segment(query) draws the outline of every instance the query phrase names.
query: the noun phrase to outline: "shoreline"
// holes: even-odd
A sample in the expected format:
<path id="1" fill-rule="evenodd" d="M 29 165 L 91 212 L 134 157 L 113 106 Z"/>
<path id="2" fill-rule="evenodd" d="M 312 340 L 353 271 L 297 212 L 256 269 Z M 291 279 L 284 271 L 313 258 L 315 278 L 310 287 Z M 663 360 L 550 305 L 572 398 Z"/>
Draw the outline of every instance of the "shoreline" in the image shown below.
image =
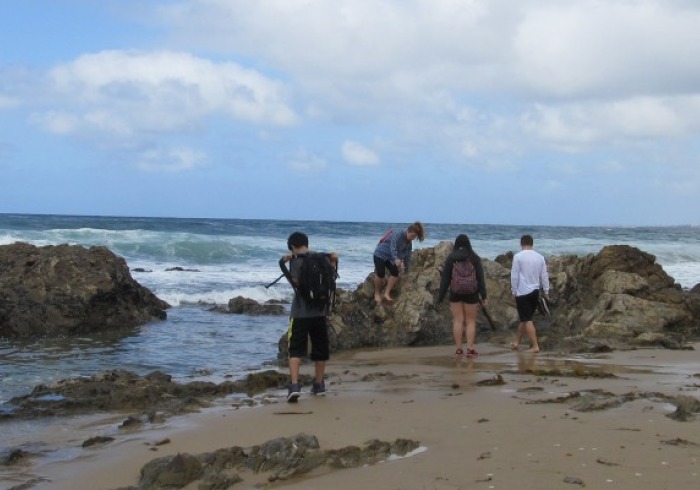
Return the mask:
<path id="1" fill-rule="evenodd" d="M 669 401 L 681 394 L 700 399 L 700 369 L 697 342 L 693 351 L 642 349 L 601 354 L 571 355 L 544 352 L 534 355 L 490 344 L 480 344 L 480 358 L 455 363 L 451 346 L 409 347 L 344 352 L 334 355 L 328 364 L 328 395 L 312 398 L 306 385 L 299 403 L 287 405 L 283 389 L 262 395 L 256 407 L 235 408 L 229 399 L 199 413 L 172 417 L 157 426 L 119 435 L 112 443 L 83 449 L 82 442 L 121 421 L 129 414 L 111 414 L 76 417 L 47 425 L 33 443 L 43 442 L 46 448 L 63 444 L 67 448 L 21 468 L 6 467 L 0 475 L 0 484 L 18 485 L 23 481 L 5 479 L 5 470 L 24 471 L 25 479 L 42 478 L 33 488 L 69 489 L 76 488 L 113 489 L 137 484 L 141 467 L 154 458 L 181 453 L 197 454 L 231 446 L 250 447 L 278 437 L 304 433 L 316 436 L 322 449 L 336 449 L 376 439 L 391 442 L 400 438 L 418 441 L 423 450 L 407 457 L 361 468 L 337 470 L 273 484 L 287 488 L 469 488 L 519 488 L 526 482 L 532 488 L 560 488 L 566 483 L 594 488 L 696 488 L 700 486 L 700 415 L 685 423 L 667 417 L 676 407 Z M 605 393 L 610 400 L 625 396 L 623 402 L 584 412 L 578 409 L 573 393 Z M 256 482 L 247 473 L 235 488 L 252 488 Z M 310 365 L 303 365 L 301 373 L 308 374 Z"/>

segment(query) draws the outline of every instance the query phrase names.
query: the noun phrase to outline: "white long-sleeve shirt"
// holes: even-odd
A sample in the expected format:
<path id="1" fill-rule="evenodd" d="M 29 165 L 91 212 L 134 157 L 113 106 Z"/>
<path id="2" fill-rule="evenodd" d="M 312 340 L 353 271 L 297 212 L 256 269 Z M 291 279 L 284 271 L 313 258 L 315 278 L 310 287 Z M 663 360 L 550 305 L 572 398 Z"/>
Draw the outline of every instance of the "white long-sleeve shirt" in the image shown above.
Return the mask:
<path id="1" fill-rule="evenodd" d="M 512 294 L 516 296 L 522 296 L 530 293 L 542 287 L 545 294 L 549 294 L 549 279 L 545 259 L 540 253 L 530 249 L 525 249 L 515 254 L 512 265 L 511 272 L 511 284 Z"/>

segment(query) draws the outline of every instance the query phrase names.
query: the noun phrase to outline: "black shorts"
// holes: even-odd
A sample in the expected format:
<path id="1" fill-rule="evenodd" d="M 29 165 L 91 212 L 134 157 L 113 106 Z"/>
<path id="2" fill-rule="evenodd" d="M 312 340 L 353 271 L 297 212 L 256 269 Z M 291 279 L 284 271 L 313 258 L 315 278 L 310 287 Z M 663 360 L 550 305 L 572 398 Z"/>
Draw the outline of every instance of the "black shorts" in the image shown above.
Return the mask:
<path id="1" fill-rule="evenodd" d="M 395 263 L 389 260 L 384 260 L 376 256 L 373 256 L 375 268 L 375 272 L 376 276 L 380 278 L 384 278 L 386 273 L 386 269 L 388 269 L 392 277 L 398 277 L 399 273 L 399 270 Z"/>
<path id="2" fill-rule="evenodd" d="M 309 339 L 311 343 L 311 352 L 308 358 L 313 361 L 327 361 L 329 358 L 329 342 L 327 325 L 325 316 L 317 316 L 319 317 L 291 318 L 287 334 L 289 357 L 305 357 L 307 354 Z"/>
<path id="3" fill-rule="evenodd" d="M 516 306 L 518 313 L 520 322 L 525 322 L 532 321 L 535 312 L 537 311 L 539 298 L 539 290 L 535 290 L 530 293 L 520 296 L 516 296 Z"/>
<path id="4" fill-rule="evenodd" d="M 450 302 L 459 302 L 469 304 L 479 304 L 479 293 L 463 294 L 458 294 L 451 291 L 450 290 L 449 299 Z"/>

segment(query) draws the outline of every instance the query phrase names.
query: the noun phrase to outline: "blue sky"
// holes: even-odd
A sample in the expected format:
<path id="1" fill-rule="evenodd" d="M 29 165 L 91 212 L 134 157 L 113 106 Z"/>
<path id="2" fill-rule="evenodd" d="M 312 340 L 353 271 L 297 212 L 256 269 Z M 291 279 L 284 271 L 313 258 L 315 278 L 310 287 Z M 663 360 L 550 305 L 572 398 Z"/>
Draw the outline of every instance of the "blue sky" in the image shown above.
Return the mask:
<path id="1" fill-rule="evenodd" d="M 214 0 L 4 0 L 0 2 L 0 213 L 21 213 L 410 222 L 566 225 L 700 225 L 700 3 L 693 0 Z"/>

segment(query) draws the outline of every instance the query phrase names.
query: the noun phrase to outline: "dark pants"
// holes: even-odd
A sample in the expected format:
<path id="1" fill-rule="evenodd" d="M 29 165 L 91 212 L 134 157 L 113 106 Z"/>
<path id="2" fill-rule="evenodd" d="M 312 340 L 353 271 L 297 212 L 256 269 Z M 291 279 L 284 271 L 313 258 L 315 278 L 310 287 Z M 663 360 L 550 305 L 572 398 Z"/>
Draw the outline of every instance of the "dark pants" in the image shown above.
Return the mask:
<path id="1" fill-rule="evenodd" d="M 318 317 L 296 318 L 291 317 L 287 336 L 289 357 L 295 357 L 299 358 L 307 356 L 308 344 L 309 339 L 311 343 L 311 351 L 309 359 L 313 361 L 327 361 L 329 358 L 329 347 L 328 330 L 325 316 Z"/>
<path id="2" fill-rule="evenodd" d="M 537 310 L 539 298 L 539 290 L 535 290 L 530 293 L 520 296 L 516 296 L 516 306 L 520 322 L 525 322 L 532 321 L 534 314 Z"/>

